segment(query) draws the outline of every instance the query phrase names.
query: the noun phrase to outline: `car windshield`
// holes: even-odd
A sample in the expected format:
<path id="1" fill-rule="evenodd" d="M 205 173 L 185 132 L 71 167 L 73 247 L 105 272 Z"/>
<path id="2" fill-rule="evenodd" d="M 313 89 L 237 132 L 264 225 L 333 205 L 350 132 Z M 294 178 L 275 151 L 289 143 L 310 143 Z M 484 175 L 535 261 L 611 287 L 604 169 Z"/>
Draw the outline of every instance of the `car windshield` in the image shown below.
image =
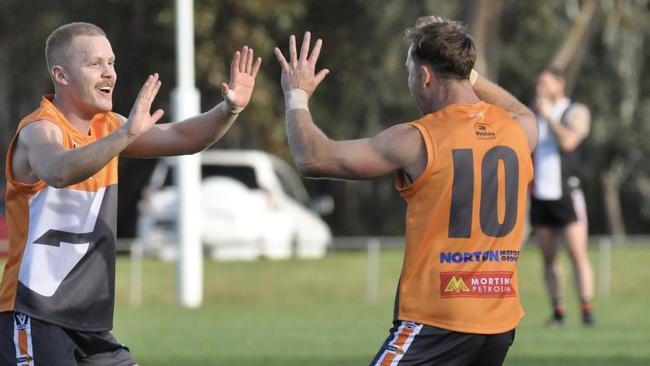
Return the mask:
<path id="1" fill-rule="evenodd" d="M 307 205 L 309 197 L 300 179 L 292 169 L 284 162 L 278 160 L 274 162 L 274 171 L 280 182 L 285 193 L 297 201 Z"/>
<path id="2" fill-rule="evenodd" d="M 223 176 L 232 178 L 238 180 L 250 189 L 258 189 L 260 188 L 256 178 L 255 172 L 253 168 L 249 166 L 225 165 L 202 165 L 202 177 L 203 179 L 214 176 Z M 166 187 L 174 185 L 174 180 L 173 176 L 175 171 L 173 167 L 170 167 L 169 172 L 166 177 L 163 186 Z"/>

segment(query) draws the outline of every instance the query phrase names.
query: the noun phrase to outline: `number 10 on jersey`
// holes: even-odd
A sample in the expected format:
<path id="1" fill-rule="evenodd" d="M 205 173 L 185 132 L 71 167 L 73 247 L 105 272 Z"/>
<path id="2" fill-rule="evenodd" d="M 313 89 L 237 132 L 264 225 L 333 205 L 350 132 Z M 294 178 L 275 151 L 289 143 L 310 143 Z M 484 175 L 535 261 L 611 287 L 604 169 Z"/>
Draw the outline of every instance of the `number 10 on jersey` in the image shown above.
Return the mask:
<path id="1" fill-rule="evenodd" d="M 480 192 L 475 192 L 474 158 L 472 149 L 456 149 L 452 150 L 454 176 L 453 181 L 448 234 L 449 238 L 471 238 L 473 202 L 475 194 L 480 194 L 479 217 L 481 231 L 487 236 L 496 237 L 502 237 L 513 231 L 517 218 L 519 188 L 519 163 L 517 155 L 512 148 L 505 146 L 495 146 L 485 153 L 480 164 L 481 177 Z M 503 182 L 505 191 L 505 212 L 503 222 L 499 222 L 498 207 L 498 197 L 499 181 L 498 177 L 499 161 L 503 163 L 505 182 Z"/>

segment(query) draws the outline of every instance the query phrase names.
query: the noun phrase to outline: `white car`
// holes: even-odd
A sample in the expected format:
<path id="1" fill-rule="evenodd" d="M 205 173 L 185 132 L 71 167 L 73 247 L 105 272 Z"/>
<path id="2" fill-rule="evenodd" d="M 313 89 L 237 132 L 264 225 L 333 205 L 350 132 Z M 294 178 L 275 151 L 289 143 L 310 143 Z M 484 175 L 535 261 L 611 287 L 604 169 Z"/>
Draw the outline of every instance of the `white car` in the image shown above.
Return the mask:
<path id="1" fill-rule="evenodd" d="M 332 237 L 329 227 L 316 213 L 327 214 L 333 210 L 333 202 L 330 196 L 311 201 L 297 173 L 288 164 L 276 157 L 261 151 L 209 150 L 201 153 L 202 171 L 201 198 L 202 241 L 207 252 L 216 260 L 253 260 L 258 258 L 285 259 L 294 256 L 301 258 L 318 258 L 324 255 Z M 150 183 L 145 189 L 139 208 L 138 236 L 144 247 L 145 253 L 157 255 L 164 259 L 174 259 L 177 253 L 176 230 L 176 218 L 178 207 L 177 191 L 173 183 L 174 168 L 171 160 L 161 159 L 154 169 Z"/>

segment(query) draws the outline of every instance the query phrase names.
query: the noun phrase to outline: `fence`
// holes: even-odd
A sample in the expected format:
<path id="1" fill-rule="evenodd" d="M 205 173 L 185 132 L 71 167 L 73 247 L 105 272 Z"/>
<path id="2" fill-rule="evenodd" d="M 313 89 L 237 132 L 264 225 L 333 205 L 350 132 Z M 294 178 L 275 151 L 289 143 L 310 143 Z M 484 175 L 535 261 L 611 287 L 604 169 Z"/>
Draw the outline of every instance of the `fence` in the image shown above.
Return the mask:
<path id="1" fill-rule="evenodd" d="M 330 247 L 330 251 L 367 251 L 366 286 L 365 297 L 368 302 L 377 302 L 379 285 L 380 265 L 379 259 L 381 250 L 402 250 L 404 245 L 404 237 L 400 236 L 372 237 L 364 236 L 356 236 L 352 237 L 334 237 Z M 143 247 L 137 241 L 125 239 L 118 241 L 118 252 L 131 255 L 130 292 L 130 303 L 135 306 L 140 305 L 142 296 L 142 271 Z M 598 267 L 598 295 L 602 297 L 608 297 L 610 290 L 611 258 L 612 247 L 623 245 L 617 244 L 608 236 L 590 236 L 590 245 L 598 245 L 599 256 Z M 650 245 L 650 237 L 646 236 L 627 237 L 624 245 Z M 524 245 L 536 245 L 536 240 L 530 240 Z"/>

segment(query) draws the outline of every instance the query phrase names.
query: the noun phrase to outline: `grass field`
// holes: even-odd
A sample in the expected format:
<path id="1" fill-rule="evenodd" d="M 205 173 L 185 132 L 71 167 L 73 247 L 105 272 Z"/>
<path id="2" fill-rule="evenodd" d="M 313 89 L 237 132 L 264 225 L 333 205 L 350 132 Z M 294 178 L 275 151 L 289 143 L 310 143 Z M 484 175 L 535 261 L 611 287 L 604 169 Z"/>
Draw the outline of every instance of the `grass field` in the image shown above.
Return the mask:
<path id="1" fill-rule="evenodd" d="M 142 307 L 128 305 L 129 261 L 125 256 L 118 259 L 117 278 L 117 302 L 114 332 L 120 341 L 130 346 L 135 357 L 143 366 L 224 365 L 241 366 L 264 365 L 302 366 L 307 365 L 367 365 L 386 335 L 390 324 L 394 291 L 401 264 L 402 252 L 386 251 L 381 253 L 379 301 L 371 304 L 365 302 L 366 253 L 334 253 L 321 260 L 303 261 L 236 263 L 205 262 L 205 304 L 200 310 L 179 309 L 175 304 L 175 266 L 148 259 L 144 264 L 144 290 Z M 605 298 L 598 297 L 595 304 L 598 326 L 590 330 L 580 325 L 578 307 L 572 286 L 567 287 L 568 323 L 566 328 L 551 330 L 543 327 L 550 310 L 543 289 L 539 254 L 535 247 L 524 248 L 520 260 L 520 289 L 527 314 L 518 329 L 515 342 L 505 364 L 526 366 L 551 365 L 589 366 L 622 365 L 635 366 L 650 365 L 650 246 L 629 246 L 612 249 L 611 295 Z M 590 253 L 597 270 L 598 258 L 597 250 Z"/>
<path id="2" fill-rule="evenodd" d="M 366 260 L 365 253 L 334 253 L 321 260 L 301 261 L 238 263 L 205 262 L 205 305 L 199 310 L 184 310 L 175 306 L 175 268 L 173 264 L 147 260 L 144 269 L 144 304 L 137 308 L 128 306 L 128 258 L 121 258 L 118 263 L 117 298 L 115 333 L 119 340 L 130 346 L 141 365 L 367 365 L 386 335 L 390 324 L 394 291 L 401 264 L 402 252 L 387 251 L 382 253 L 379 301 L 369 305 L 364 299 Z M 567 285 L 568 323 L 566 328 L 557 330 L 546 329 L 543 324 L 549 314 L 548 303 L 543 291 L 539 255 L 535 247 L 524 249 L 519 263 L 521 283 L 520 289 L 527 314 L 517 331 L 516 339 L 505 365 L 589 365 L 650 365 L 650 246 L 614 248 L 612 255 L 612 284 L 610 297 L 598 297 L 595 303 L 598 325 L 590 330 L 581 326 L 573 288 Z M 598 251 L 592 251 L 593 264 L 598 264 Z"/>

